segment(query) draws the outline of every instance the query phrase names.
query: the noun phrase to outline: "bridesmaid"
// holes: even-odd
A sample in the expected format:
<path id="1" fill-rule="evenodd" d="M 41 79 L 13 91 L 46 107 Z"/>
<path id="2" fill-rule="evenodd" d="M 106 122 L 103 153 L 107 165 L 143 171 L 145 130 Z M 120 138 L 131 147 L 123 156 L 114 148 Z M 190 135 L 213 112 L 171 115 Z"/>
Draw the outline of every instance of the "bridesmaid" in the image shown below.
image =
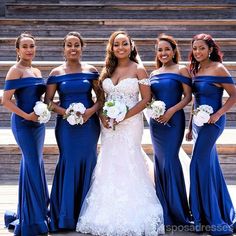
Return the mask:
<path id="1" fill-rule="evenodd" d="M 35 56 L 36 49 L 35 44 L 35 40 L 33 36 L 29 34 L 23 33 L 16 40 L 17 63 L 11 67 L 7 74 L 6 79 L 3 97 L 3 105 L 11 111 L 13 112 L 11 120 L 11 126 L 15 139 L 21 150 L 22 154 L 22 158 L 20 166 L 18 205 L 17 219 L 13 222 L 14 216 L 7 213 L 5 215 L 5 225 L 10 228 L 14 227 L 14 235 L 33 236 L 48 233 L 47 218 L 47 207 L 49 202 L 48 195 L 48 191 L 45 176 L 43 158 L 43 149 L 45 133 L 45 125 L 38 123 L 38 117 L 33 111 L 34 104 L 41 99 L 41 95 L 45 92 L 46 87 L 40 71 L 36 68 L 32 67 L 32 61 Z M 13 95 L 15 96 L 16 104 L 12 101 Z"/>
<path id="2" fill-rule="evenodd" d="M 99 103 L 93 103 L 91 91 L 93 88 L 97 96 L 99 91 L 98 80 L 99 75 L 97 71 L 93 66 L 86 64 L 82 64 L 80 60 L 84 44 L 83 40 L 78 32 L 70 32 L 65 36 L 63 45 L 64 49 L 64 56 L 66 61 L 60 66 L 52 70 L 49 77 L 46 95 L 46 102 L 51 104 L 53 111 L 58 113 L 55 132 L 60 154 L 58 163 L 56 167 L 52 188 L 50 202 L 50 231 L 57 231 L 61 229 L 75 230 L 77 221 L 82 203 L 89 189 L 91 176 L 97 160 L 97 144 L 100 132 L 100 126 L 98 117 L 96 112 L 100 107 Z M 70 125 L 63 117 L 67 109 L 71 103 L 77 103 L 82 102 L 87 109 L 83 115 L 84 125 Z M 56 91 L 58 91 L 60 104 L 52 101 Z"/>
<path id="3" fill-rule="evenodd" d="M 190 216 L 187 198 L 183 173 L 178 154 L 182 143 L 185 129 L 185 118 L 183 109 L 191 100 L 191 80 L 187 68 L 178 64 L 180 59 L 180 53 L 178 49 L 177 44 L 173 37 L 161 33 L 157 40 L 156 47 L 156 63 L 157 69 L 152 72 L 150 78 L 151 88 L 154 99 L 163 101 L 166 105 L 166 112 L 156 120 L 150 118 L 150 129 L 154 152 L 154 165 L 156 193 L 163 207 L 164 213 L 164 222 L 166 226 L 177 225 L 188 225 L 190 222 Z"/>
<path id="4" fill-rule="evenodd" d="M 193 133 L 194 141 L 194 146 L 190 168 L 190 204 L 195 223 L 196 231 L 207 230 L 213 235 L 222 235 L 231 234 L 236 227 L 235 211 L 220 167 L 216 147 L 216 141 L 223 132 L 225 124 L 225 113 L 233 106 L 236 101 L 236 89 L 232 78 L 227 70 L 222 63 L 222 54 L 220 49 L 210 35 L 206 34 L 197 34 L 192 41 L 192 50 L 190 54 L 190 68 L 193 75 L 194 108 L 204 104 L 212 106 L 214 111 L 207 123 L 200 127 L 191 122 L 189 131 L 186 137 L 190 141 Z M 224 89 L 230 95 L 224 105 L 222 105 L 222 97 Z"/>

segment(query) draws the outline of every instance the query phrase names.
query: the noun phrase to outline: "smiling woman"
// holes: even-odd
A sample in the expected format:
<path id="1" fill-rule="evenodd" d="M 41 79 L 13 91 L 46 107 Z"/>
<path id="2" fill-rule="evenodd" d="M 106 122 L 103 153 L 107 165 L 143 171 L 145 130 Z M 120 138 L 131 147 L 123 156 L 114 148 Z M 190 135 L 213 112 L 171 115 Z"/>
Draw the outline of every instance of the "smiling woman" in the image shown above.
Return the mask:
<path id="1" fill-rule="evenodd" d="M 226 117 L 225 114 L 236 102 L 236 89 L 232 77 L 222 63 L 222 54 L 219 47 L 210 35 L 202 33 L 193 37 L 192 42 L 192 49 L 190 53 L 190 66 L 193 78 L 194 109 L 201 109 L 201 107 L 211 107 L 211 112 L 204 124 L 200 125 L 194 119 L 190 119 L 189 131 L 186 136 L 191 139 L 193 135 L 194 145 L 190 167 L 190 201 L 192 214 L 193 214 L 196 231 L 201 231 L 207 227 L 212 235 L 231 235 L 236 228 L 236 217 L 235 210 L 230 197 L 222 172 L 219 162 L 216 146 L 216 142 L 224 130 Z M 223 105 L 222 99 L 224 89 L 229 95 L 227 100 Z"/>
<path id="2" fill-rule="evenodd" d="M 115 130 L 110 127 L 111 119 L 101 112 L 100 117 L 102 122 L 101 143 L 100 155 L 94 172 L 92 184 L 88 194 L 83 204 L 83 207 L 78 220 L 77 229 L 78 232 L 89 233 L 96 235 L 114 235 L 118 236 L 131 235 L 135 236 L 148 235 L 152 236 L 164 233 L 163 216 L 162 208 L 156 195 L 154 186 L 148 172 L 146 163 L 148 158 L 141 148 L 141 141 L 143 130 L 143 120 L 141 112 L 150 100 L 150 87 L 146 80 L 147 76 L 145 68 L 141 65 L 137 63 L 137 51 L 130 37 L 126 32 L 120 31 L 115 31 L 110 37 L 107 47 L 107 51 L 105 63 L 100 79 L 106 100 L 105 109 L 107 104 L 112 101 L 110 104 L 121 104 L 128 109 L 127 114 L 114 124 Z M 141 100 L 138 99 L 141 93 Z"/>
<path id="3" fill-rule="evenodd" d="M 44 234 L 48 232 L 47 220 L 48 192 L 45 176 L 43 158 L 43 149 L 45 133 L 45 125 L 38 122 L 38 117 L 33 110 L 36 102 L 40 100 L 42 95 L 45 91 L 45 81 L 41 76 L 41 72 L 36 68 L 32 67 L 32 61 L 35 56 L 36 51 L 35 40 L 32 35 L 24 33 L 19 36 L 16 41 L 17 62 L 8 71 L 5 84 L 3 98 L 3 105 L 13 112 L 11 120 L 11 125 L 14 136 L 22 152 L 22 157 L 20 169 L 19 186 L 18 211 L 16 215 L 5 214 L 5 223 L 7 227 L 14 228 L 14 235 L 18 236 L 23 235 L 31 236 Z M 16 101 L 16 105 L 12 99 L 14 94 Z"/>
<path id="4" fill-rule="evenodd" d="M 185 117 L 183 109 L 191 100 L 191 79 L 186 67 L 178 64 L 180 59 L 180 54 L 177 43 L 172 36 L 162 34 L 158 38 L 156 44 L 156 63 L 157 69 L 152 72 L 150 78 L 151 89 L 154 100 L 164 102 L 166 110 L 164 114 L 150 119 L 150 129 L 154 152 L 155 174 L 155 180 L 156 192 L 164 209 L 164 221 L 166 226 L 181 225 L 189 225 L 191 220 L 190 212 L 188 204 L 183 173 L 179 157 L 179 152 L 184 135 L 185 125 Z"/>
<path id="5" fill-rule="evenodd" d="M 81 207 L 90 185 L 91 176 L 97 160 L 97 144 L 100 132 L 100 126 L 98 117 L 96 111 L 101 107 L 98 101 L 93 103 L 91 92 L 93 88 L 98 98 L 100 96 L 98 83 L 97 79 L 99 75 L 94 67 L 90 65 L 82 63 L 80 59 L 83 50 L 84 42 L 81 36 L 78 32 L 70 32 L 65 36 L 63 44 L 65 62 L 60 66 L 52 70 L 48 79 L 45 101 L 52 106 L 53 111 L 58 114 L 56 123 L 55 132 L 60 154 L 55 173 L 50 198 L 50 231 L 56 231 L 64 229 L 73 230 L 75 229 Z M 70 115 L 70 109 L 77 107 L 74 113 L 75 122 L 69 122 L 68 116 Z M 52 102 L 56 91 L 58 91 L 60 104 Z M 78 108 L 85 108 L 82 110 Z"/>

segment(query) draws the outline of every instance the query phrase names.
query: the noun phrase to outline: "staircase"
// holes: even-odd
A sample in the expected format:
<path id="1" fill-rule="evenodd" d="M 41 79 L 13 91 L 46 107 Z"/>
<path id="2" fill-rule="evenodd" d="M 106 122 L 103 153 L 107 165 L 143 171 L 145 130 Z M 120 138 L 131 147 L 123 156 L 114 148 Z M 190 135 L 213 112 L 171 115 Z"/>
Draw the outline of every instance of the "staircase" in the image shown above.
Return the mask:
<path id="1" fill-rule="evenodd" d="M 236 29 L 236 2 L 232 0 L 212 0 L 209 4 L 202 0 L 174 0 L 170 1 L 162 0 L 128 0 L 105 0 L 89 0 L 85 1 L 67 0 L 50 0 L 44 1 L 36 0 L 32 1 L 22 0 L 6 0 L 0 3 L 0 88 L 2 92 L 6 73 L 11 65 L 15 64 L 15 50 L 14 43 L 15 39 L 21 32 L 29 31 L 37 38 L 37 55 L 33 64 L 41 69 L 43 76 L 47 77 L 50 70 L 63 62 L 62 49 L 62 39 L 70 31 L 79 31 L 87 42 L 83 55 L 83 61 L 88 61 L 97 67 L 100 72 L 103 65 L 106 43 L 111 32 L 120 29 L 127 30 L 134 39 L 145 66 L 149 72 L 155 68 L 154 63 L 155 54 L 154 46 L 157 35 L 161 33 L 172 34 L 178 41 L 182 55 L 182 64 L 186 64 L 192 36 L 198 33 L 206 32 L 212 35 L 221 47 L 224 54 L 224 63 L 236 81 L 236 39 L 235 35 Z M 10 113 L 0 104 L 0 184 L 17 184 L 20 153 L 10 130 Z M 227 114 L 227 121 L 226 130 L 218 141 L 217 145 L 220 156 L 220 161 L 228 184 L 236 184 L 236 105 Z M 52 120 L 48 123 L 44 150 L 47 179 L 51 183 L 58 155 L 58 150 L 54 135 L 55 114 Z M 142 144 L 145 151 L 151 156 L 153 152 L 148 128 L 146 124 Z M 183 149 L 190 155 L 193 143 L 183 141 Z M 190 109 L 189 105 L 184 109 L 188 120 Z M 226 93 L 223 101 L 227 99 Z"/>

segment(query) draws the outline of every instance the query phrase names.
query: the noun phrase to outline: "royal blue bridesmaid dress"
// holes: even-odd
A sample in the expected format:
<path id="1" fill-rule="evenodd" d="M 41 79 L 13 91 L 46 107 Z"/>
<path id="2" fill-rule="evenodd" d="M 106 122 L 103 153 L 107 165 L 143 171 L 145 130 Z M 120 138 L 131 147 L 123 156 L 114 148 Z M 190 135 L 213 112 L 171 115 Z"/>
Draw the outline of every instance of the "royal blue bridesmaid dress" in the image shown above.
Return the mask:
<path id="1" fill-rule="evenodd" d="M 154 168 L 156 192 L 159 199 L 162 205 L 164 213 L 164 222 L 166 226 L 177 225 L 188 225 L 190 222 L 190 213 L 187 198 L 183 173 L 179 157 L 179 150 L 181 146 L 185 129 L 185 116 L 183 110 L 178 110 L 171 118 L 166 125 L 162 124 L 151 118 L 150 121 L 150 129 L 154 152 Z M 180 102 L 182 98 L 183 90 L 182 83 L 191 86 L 191 79 L 175 73 L 164 73 L 155 75 L 150 78 L 151 90 L 155 100 L 162 100 L 166 105 L 166 110 Z"/>
<path id="2" fill-rule="evenodd" d="M 14 228 L 14 234 L 18 236 L 32 236 L 48 233 L 47 218 L 47 209 L 49 201 L 47 185 L 45 177 L 43 158 L 43 149 L 45 133 L 45 125 L 37 122 L 29 121 L 13 113 L 11 120 L 11 125 L 13 133 L 17 143 L 19 146 L 22 153 L 22 157 L 20 165 L 19 190 L 18 199 L 18 208 L 16 218 L 12 215 L 7 213 L 5 215 L 5 223 L 7 227 Z M 14 94 L 16 101 L 18 107 L 27 113 L 31 113 L 36 102 L 40 100 L 41 96 L 45 91 L 45 81 L 41 78 L 26 77 L 28 78 L 23 78 L 11 80 L 7 80 L 5 84 L 5 90 L 16 89 Z"/>
<path id="3" fill-rule="evenodd" d="M 193 122 L 193 128 L 194 146 L 190 168 L 190 204 L 194 220 L 196 232 L 204 230 L 208 231 L 213 235 L 224 235 L 231 234 L 236 227 L 235 211 L 220 167 L 216 147 L 216 141 L 223 132 L 225 124 L 225 115 L 222 115 L 218 121 L 214 124 L 207 124 L 207 123 L 200 127 L 196 126 Z M 213 83 L 220 83 L 233 84 L 233 79 L 230 77 L 206 76 L 198 76 L 194 78 L 193 86 L 194 98 L 194 109 L 201 105 L 210 105 L 216 113 L 222 106 L 223 87 L 218 87 Z"/>
<path id="4" fill-rule="evenodd" d="M 96 164 L 97 156 L 97 145 L 100 132 L 100 124 L 97 114 L 94 114 L 87 122 L 82 125 L 71 125 L 60 115 L 58 114 L 55 132 L 60 155 L 56 168 L 52 188 L 50 200 L 50 231 L 57 231 L 61 229 L 71 230 L 75 230 L 78 218 L 83 201 L 90 187 L 90 182 L 93 170 Z M 59 94 L 60 106 L 66 109 L 72 103 L 82 102 L 86 108 L 92 107 L 94 103 L 92 99 L 92 81 L 98 78 L 98 73 L 91 73 L 75 73 L 49 77 L 48 84 L 57 84 L 57 90 Z"/>

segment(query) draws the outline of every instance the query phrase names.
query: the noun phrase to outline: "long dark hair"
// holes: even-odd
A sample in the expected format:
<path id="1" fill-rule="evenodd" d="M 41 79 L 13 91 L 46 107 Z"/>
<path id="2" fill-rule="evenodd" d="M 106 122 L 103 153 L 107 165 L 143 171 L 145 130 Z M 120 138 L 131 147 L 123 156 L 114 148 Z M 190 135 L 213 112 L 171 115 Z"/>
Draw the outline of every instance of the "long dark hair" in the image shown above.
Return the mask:
<path id="1" fill-rule="evenodd" d="M 131 47 L 131 52 L 129 57 L 131 61 L 138 63 L 137 56 L 137 49 L 128 33 L 124 31 L 116 31 L 112 33 L 110 37 L 107 45 L 106 50 L 105 66 L 102 70 L 100 77 L 100 81 L 103 81 L 105 78 L 110 77 L 111 77 L 116 68 L 118 64 L 118 60 L 114 54 L 113 50 L 114 42 L 115 38 L 120 34 L 122 34 L 128 37 Z"/>
<path id="2" fill-rule="evenodd" d="M 173 51 L 175 51 L 175 53 L 172 60 L 173 60 L 174 63 L 178 64 L 181 58 L 179 48 L 178 50 L 178 46 L 176 41 L 172 36 L 164 34 L 160 34 L 157 39 L 155 47 L 156 49 L 158 48 L 158 44 L 160 41 L 164 41 L 168 42 L 171 46 Z M 157 69 L 161 67 L 162 66 L 162 62 L 158 59 L 157 52 L 156 54 L 155 61 Z"/>
<path id="3" fill-rule="evenodd" d="M 223 58 L 223 54 L 220 49 L 220 48 L 211 35 L 203 33 L 202 33 L 194 36 L 191 42 L 191 47 L 193 47 L 193 43 L 198 40 L 203 40 L 209 48 L 212 48 L 212 52 L 209 54 L 209 58 L 211 61 L 218 62 L 222 63 Z M 189 55 L 190 65 L 190 70 L 193 75 L 194 75 L 198 72 L 200 63 L 196 60 L 193 54 L 193 50 L 192 49 Z"/>

